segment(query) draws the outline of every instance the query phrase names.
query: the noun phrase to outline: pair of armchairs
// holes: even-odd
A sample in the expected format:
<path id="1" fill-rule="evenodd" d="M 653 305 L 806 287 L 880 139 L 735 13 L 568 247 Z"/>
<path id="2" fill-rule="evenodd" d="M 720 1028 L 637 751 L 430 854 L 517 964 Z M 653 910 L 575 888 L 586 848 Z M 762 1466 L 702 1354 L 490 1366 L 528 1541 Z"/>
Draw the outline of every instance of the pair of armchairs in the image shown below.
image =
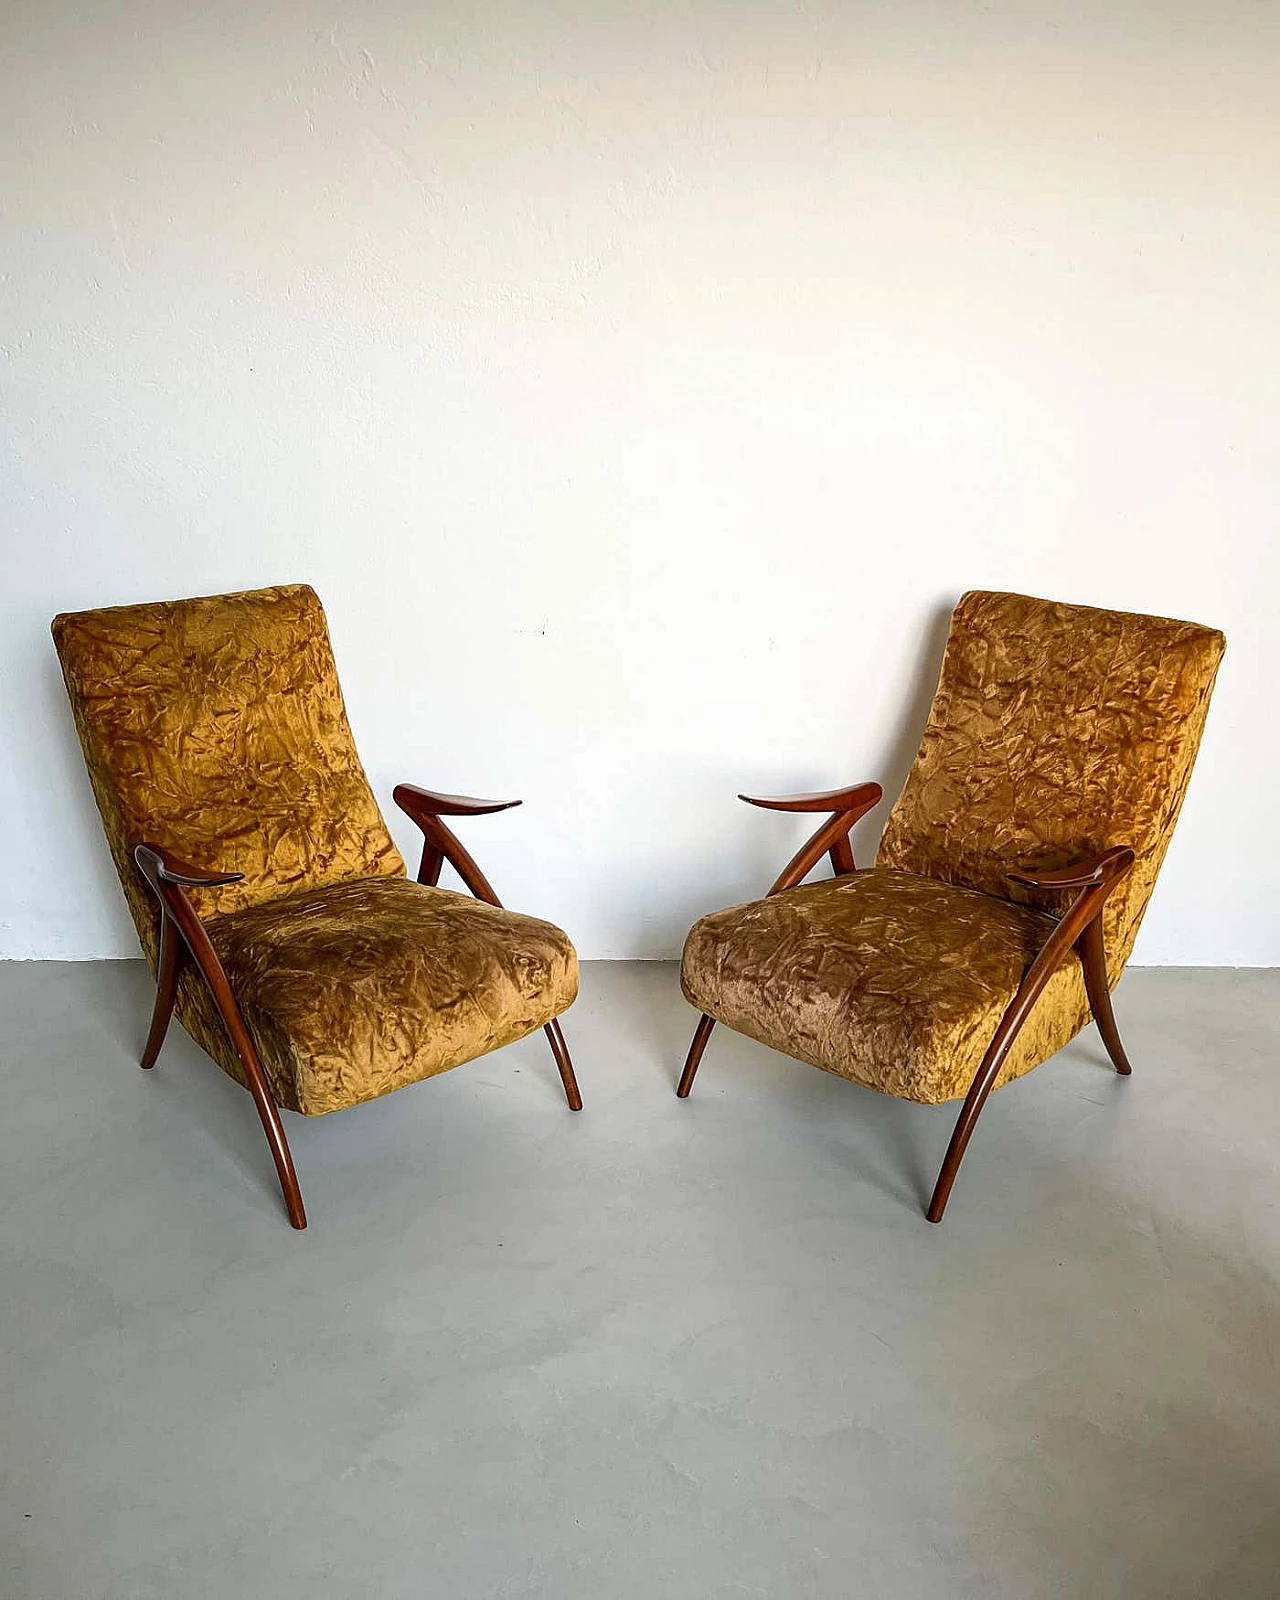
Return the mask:
<path id="1" fill-rule="evenodd" d="M 416 882 L 411 882 L 364 775 L 347 721 L 323 612 L 312 589 L 302 586 L 60 615 L 52 626 L 91 783 L 129 908 L 158 986 L 142 1067 L 154 1066 L 173 1012 L 215 1061 L 252 1094 L 272 1151 L 291 1224 L 307 1223 L 279 1107 L 312 1116 L 352 1106 L 474 1059 L 544 1028 L 572 1110 L 582 1103 L 558 1018 L 577 996 L 577 954 L 558 927 L 507 910 L 445 819 L 483 815 L 513 806 L 398 785 L 393 797 L 424 834 Z M 974 1125 L 991 1090 L 1043 1063 L 1094 1017 L 1116 1071 L 1129 1073 L 1109 998 L 1130 953 L 1188 783 L 1224 643 L 1221 633 L 1191 624 L 993 593 L 968 593 L 956 607 L 935 701 L 916 761 L 886 826 L 875 867 L 856 869 L 849 831 L 882 797 L 879 784 L 777 799 L 742 797 L 757 806 L 826 817 L 761 900 L 710 914 L 690 931 L 681 968 L 685 996 L 702 1013 L 677 1092 L 686 1097 L 716 1021 L 831 1073 L 911 1101 L 964 1101 L 927 1215 L 939 1222 Z M 447 860 L 473 897 L 438 887 Z M 835 876 L 802 883 L 826 856 Z"/>

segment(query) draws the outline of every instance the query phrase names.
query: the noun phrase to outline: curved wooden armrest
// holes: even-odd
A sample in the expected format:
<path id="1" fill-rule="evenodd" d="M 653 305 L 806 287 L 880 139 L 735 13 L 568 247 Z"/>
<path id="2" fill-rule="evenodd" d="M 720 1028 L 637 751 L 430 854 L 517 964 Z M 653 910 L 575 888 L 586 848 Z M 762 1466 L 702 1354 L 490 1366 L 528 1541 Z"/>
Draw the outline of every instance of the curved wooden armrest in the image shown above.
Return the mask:
<path id="1" fill-rule="evenodd" d="M 1007 874 L 1008 879 L 1034 889 L 1051 890 L 1078 890 L 1104 885 L 1112 885 L 1131 869 L 1136 859 L 1133 849 L 1126 846 L 1117 846 L 1069 867 L 1041 872 L 1024 869 L 1012 869 Z"/>
<path id="2" fill-rule="evenodd" d="M 868 782 L 835 790 L 776 797 L 757 797 L 741 794 L 737 798 L 757 807 L 784 812 L 842 812 L 856 810 L 862 815 L 882 798 L 883 791 L 878 783 Z"/>
<path id="3" fill-rule="evenodd" d="M 482 815 L 494 813 L 523 804 L 520 800 L 493 801 L 433 791 L 409 783 L 395 786 L 393 797 L 399 807 L 416 822 L 425 817 Z"/>
<path id="4" fill-rule="evenodd" d="M 469 816 L 491 814 L 520 805 L 521 800 L 491 801 L 427 790 L 412 784 L 398 784 L 392 792 L 397 805 L 422 829 L 423 847 L 416 882 L 426 887 L 437 888 L 443 863 L 447 860 L 476 899 L 501 910 L 502 902 L 470 853 L 443 820 L 443 816 Z M 570 1056 L 557 1020 L 551 1020 L 543 1026 L 560 1073 L 570 1110 L 581 1110 L 582 1102 Z"/>
<path id="5" fill-rule="evenodd" d="M 437 886 L 444 861 L 448 859 L 474 897 L 501 908 L 501 901 L 474 859 L 456 836 L 440 818 L 445 815 L 457 816 L 490 814 L 522 804 L 519 800 L 496 802 L 438 793 L 402 783 L 392 791 L 396 803 L 422 829 L 424 844 L 417 879 L 419 883 L 429 887 Z"/>
<path id="6" fill-rule="evenodd" d="M 149 844 L 139 844 L 134 851 L 134 859 L 145 877 L 156 886 L 151 874 L 157 882 L 183 887 L 212 887 L 242 881 L 245 874 L 237 872 L 215 872 L 192 866 L 160 847 Z"/>
<path id="7" fill-rule="evenodd" d="M 827 812 L 831 814 L 805 842 L 767 892 L 770 896 L 799 885 L 824 855 L 829 855 L 835 875 L 840 876 L 857 871 L 848 835 L 855 823 L 881 799 L 883 791 L 878 783 L 868 782 L 832 791 L 783 797 L 755 797 L 739 795 L 747 803 L 767 809 L 791 812 Z"/>

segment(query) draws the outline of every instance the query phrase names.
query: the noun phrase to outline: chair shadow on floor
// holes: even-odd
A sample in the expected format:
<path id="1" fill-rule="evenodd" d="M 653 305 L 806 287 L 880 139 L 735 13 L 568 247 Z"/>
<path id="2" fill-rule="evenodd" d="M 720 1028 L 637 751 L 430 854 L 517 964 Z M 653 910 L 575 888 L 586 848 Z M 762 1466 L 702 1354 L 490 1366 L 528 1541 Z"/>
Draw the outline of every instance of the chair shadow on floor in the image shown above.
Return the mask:
<path id="1" fill-rule="evenodd" d="M 138 1066 L 156 984 L 142 958 L 109 964 L 102 1008 L 107 1017 L 101 1070 L 131 1077 L 142 1103 L 174 1124 L 167 1144 L 173 1158 L 188 1168 L 197 1157 L 188 1141 L 203 1127 L 209 1149 L 231 1162 L 255 1213 L 273 1217 L 280 1195 L 249 1093 L 215 1064 L 179 1023 L 171 1026 L 155 1068 L 145 1072 Z M 450 1165 L 448 1156 L 430 1143 L 438 1132 L 437 1119 L 419 1112 L 423 1097 L 442 1088 L 428 1078 L 388 1095 L 315 1118 L 282 1109 L 290 1141 L 298 1144 L 319 1183 L 326 1166 L 352 1150 L 373 1169 L 380 1160 L 428 1159 L 440 1170 Z M 539 1029 L 524 1038 L 460 1069 L 471 1088 L 503 1087 L 502 1078 L 514 1072 L 525 1076 L 558 1112 L 562 1088 L 554 1061 Z M 456 1131 L 465 1127 L 483 1141 L 488 1109 L 466 1093 L 450 1108 Z M 347 1128 L 346 1121 L 359 1112 L 358 1122 Z M 453 1079 L 457 1070 L 439 1076 Z"/>

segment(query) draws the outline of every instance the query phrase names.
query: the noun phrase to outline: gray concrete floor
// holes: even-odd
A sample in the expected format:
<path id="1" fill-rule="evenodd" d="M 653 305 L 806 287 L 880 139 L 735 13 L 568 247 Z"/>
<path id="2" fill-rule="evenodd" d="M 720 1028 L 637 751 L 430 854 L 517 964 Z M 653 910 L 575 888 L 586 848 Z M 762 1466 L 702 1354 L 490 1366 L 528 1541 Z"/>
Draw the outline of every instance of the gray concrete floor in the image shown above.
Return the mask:
<path id="1" fill-rule="evenodd" d="M 566 1024 L 587 1106 L 570 1115 L 541 1037 L 389 1099 L 317 1121 L 286 1119 L 312 1223 L 305 1235 L 288 1229 L 251 1102 L 176 1029 L 153 1076 L 133 1066 L 150 999 L 140 963 L 0 967 L 0 1019 L 7 1083 L 0 1129 L 0 1436 L 0 1592 L 9 1600 L 418 1600 L 683 1600 L 687 1597 L 1244 1600 L 1280 1595 L 1280 972 L 1133 971 L 1116 1000 L 1136 1072 L 1127 1083 L 1110 1072 L 1093 1033 L 989 1104 L 941 1229 L 919 1211 L 947 1139 L 953 1109 L 923 1109 L 865 1092 L 717 1030 L 688 1104 L 671 1093 L 692 1020 L 669 965 L 593 965 Z"/>

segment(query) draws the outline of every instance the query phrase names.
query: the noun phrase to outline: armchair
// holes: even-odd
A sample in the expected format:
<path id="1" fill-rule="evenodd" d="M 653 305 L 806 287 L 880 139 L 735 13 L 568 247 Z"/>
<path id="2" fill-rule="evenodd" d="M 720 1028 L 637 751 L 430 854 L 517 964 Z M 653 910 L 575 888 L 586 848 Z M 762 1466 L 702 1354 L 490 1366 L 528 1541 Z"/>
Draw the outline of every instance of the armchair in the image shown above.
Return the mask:
<path id="1" fill-rule="evenodd" d="M 312 589 L 299 586 L 58 616 L 53 631 L 86 764 L 128 906 L 158 984 L 142 1067 L 154 1067 L 173 1014 L 224 1070 L 251 1092 L 271 1149 L 290 1221 L 301 1229 L 307 1220 L 279 1108 L 314 1116 L 351 1106 L 462 1064 L 544 1028 L 572 1110 L 582 1105 L 558 1017 L 577 996 L 577 957 L 567 936 L 551 924 L 505 910 L 479 866 L 441 818 L 485 815 L 520 803 L 478 801 L 401 784 L 394 797 L 424 832 L 418 882 L 411 882 L 364 776 L 346 717 L 323 612 Z M 474 898 L 437 886 L 447 859 Z"/>
<path id="2" fill-rule="evenodd" d="M 858 871 L 848 838 L 851 825 L 882 798 L 878 784 L 778 799 L 739 797 L 771 810 L 830 813 L 762 899 L 703 917 L 690 932 L 682 960 L 682 987 L 701 1015 L 676 1093 L 687 1098 L 716 1021 L 796 1058 L 871 1088 L 922 1103 L 964 1100 L 926 1215 L 940 1223 L 975 1124 L 991 1092 L 1051 1057 L 1093 1017 L 1116 1072 L 1130 1074 L 1110 997 L 1129 957 L 1189 781 L 1224 643 L 1221 633 L 1197 625 L 995 593 L 973 592 L 956 606 L 936 697 L 915 763 L 885 829 L 876 866 Z M 825 854 L 831 859 L 833 879 L 802 883 Z"/>

